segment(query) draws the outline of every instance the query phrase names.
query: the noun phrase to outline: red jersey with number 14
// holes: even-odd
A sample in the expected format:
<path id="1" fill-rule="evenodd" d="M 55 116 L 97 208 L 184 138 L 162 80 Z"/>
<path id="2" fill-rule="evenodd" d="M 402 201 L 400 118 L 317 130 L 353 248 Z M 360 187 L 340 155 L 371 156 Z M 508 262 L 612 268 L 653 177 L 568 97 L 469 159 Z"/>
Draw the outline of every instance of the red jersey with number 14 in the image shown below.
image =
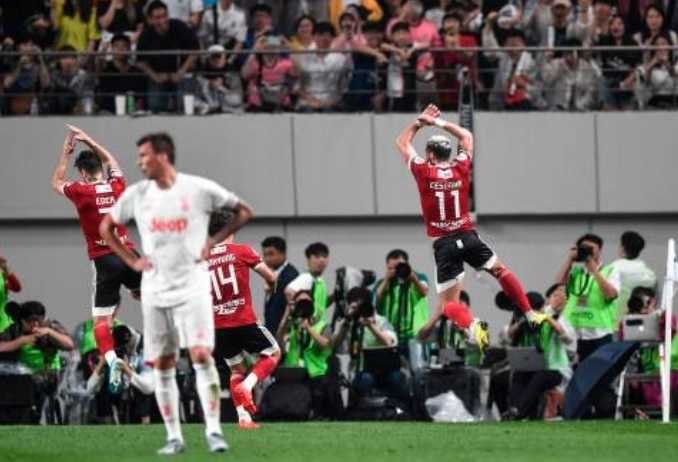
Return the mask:
<path id="1" fill-rule="evenodd" d="M 222 243 L 212 248 L 208 262 L 212 288 L 215 328 L 227 328 L 253 324 L 258 322 L 253 306 L 249 283 L 249 271 L 264 263 L 261 258 L 251 246 L 242 244 Z"/>
<path id="2" fill-rule="evenodd" d="M 417 156 L 412 156 L 409 161 L 409 168 L 417 183 L 423 216 L 427 229 L 427 234 L 431 237 L 442 237 L 458 231 L 469 231 L 474 229 L 469 210 L 469 199 L 471 155 L 461 152 L 451 163 L 440 166 L 431 164 Z"/>
<path id="3" fill-rule="evenodd" d="M 63 193 L 75 206 L 79 217 L 79 221 L 87 244 L 88 258 L 93 259 L 113 252 L 99 233 L 99 226 L 102 220 L 125 190 L 125 181 L 119 169 L 109 171 L 110 176 L 109 180 L 95 183 L 68 182 L 63 185 Z M 116 226 L 117 234 L 128 247 L 134 248 L 133 243 L 128 239 L 126 226 Z"/>

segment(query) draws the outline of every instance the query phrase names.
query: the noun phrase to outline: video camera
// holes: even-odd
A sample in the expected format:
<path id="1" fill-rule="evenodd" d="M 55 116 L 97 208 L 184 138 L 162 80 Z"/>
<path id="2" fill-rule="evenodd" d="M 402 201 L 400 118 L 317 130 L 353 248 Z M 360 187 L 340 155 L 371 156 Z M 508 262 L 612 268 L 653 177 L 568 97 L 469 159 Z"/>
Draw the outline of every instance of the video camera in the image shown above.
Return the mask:
<path id="1" fill-rule="evenodd" d="M 313 315 L 315 308 L 312 300 L 307 299 L 303 299 L 295 302 L 291 315 L 295 319 L 310 319 Z"/>
<path id="2" fill-rule="evenodd" d="M 412 273 L 412 269 L 408 262 L 400 262 L 395 268 L 395 276 L 398 282 L 398 283 L 402 284 L 406 283 L 409 279 Z"/>
<path id="3" fill-rule="evenodd" d="M 575 258 L 576 263 L 577 262 L 585 262 L 588 258 L 588 257 L 592 255 L 593 251 L 593 247 L 586 245 L 582 244 L 576 247 L 577 254 Z"/>

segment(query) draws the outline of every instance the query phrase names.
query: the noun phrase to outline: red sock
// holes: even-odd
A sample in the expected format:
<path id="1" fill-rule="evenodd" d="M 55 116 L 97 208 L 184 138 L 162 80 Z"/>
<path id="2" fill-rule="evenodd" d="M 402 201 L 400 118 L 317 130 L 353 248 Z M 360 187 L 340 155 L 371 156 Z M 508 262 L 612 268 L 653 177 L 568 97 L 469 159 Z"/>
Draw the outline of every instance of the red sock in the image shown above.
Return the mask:
<path id="1" fill-rule="evenodd" d="M 501 287 L 506 294 L 524 314 L 531 310 L 529 301 L 522 287 L 520 282 L 509 270 L 504 268 L 498 275 L 497 279 Z"/>
<path id="2" fill-rule="evenodd" d="M 101 355 L 105 355 L 109 351 L 114 350 L 114 341 L 109 325 L 107 321 L 103 321 L 95 323 L 93 330 L 97 345 L 98 350 Z"/>
<path id="3" fill-rule="evenodd" d="M 469 328 L 473 321 L 471 313 L 468 307 L 458 302 L 451 301 L 445 305 L 443 311 L 445 316 L 459 327 L 465 329 Z"/>
<path id="4" fill-rule="evenodd" d="M 230 380 L 229 386 L 231 394 L 232 399 L 235 407 L 239 406 L 243 404 L 236 400 L 234 392 L 235 387 L 242 382 L 245 378 L 245 376 L 239 373 L 232 373 Z"/>
<path id="5" fill-rule="evenodd" d="M 268 356 L 262 356 L 253 367 L 252 372 L 257 376 L 259 383 L 268 376 L 275 370 L 278 360 L 275 358 Z"/>

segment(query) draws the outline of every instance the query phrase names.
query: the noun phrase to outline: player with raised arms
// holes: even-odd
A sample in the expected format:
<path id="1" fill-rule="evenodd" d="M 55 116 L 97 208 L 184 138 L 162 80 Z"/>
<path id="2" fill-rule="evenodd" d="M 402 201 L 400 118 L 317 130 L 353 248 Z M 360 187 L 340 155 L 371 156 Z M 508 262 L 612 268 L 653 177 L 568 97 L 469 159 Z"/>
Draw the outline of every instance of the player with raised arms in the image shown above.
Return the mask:
<path id="1" fill-rule="evenodd" d="M 542 322 L 545 316 L 532 310 L 520 282 L 506 267 L 493 251 L 479 236 L 472 222 L 469 207 L 470 170 L 473 157 L 473 135 L 469 131 L 454 123 L 440 119 L 440 110 L 434 105 L 429 105 L 398 137 L 396 143 L 398 150 L 415 179 L 419 193 L 422 212 L 428 235 L 433 242 L 436 276 L 436 284 L 441 309 L 446 316 L 460 327 L 469 330 L 480 348 L 484 349 L 489 343 L 486 323 L 472 317 L 470 310 L 459 302 L 465 262 L 478 270 L 486 271 L 495 277 L 506 294 L 519 308 L 533 326 Z M 423 126 L 436 126 L 456 138 L 460 149 L 456 157 L 452 158 L 452 141 L 444 135 L 432 135 L 426 143 L 426 158 L 419 157 L 412 143 L 414 136 Z"/>

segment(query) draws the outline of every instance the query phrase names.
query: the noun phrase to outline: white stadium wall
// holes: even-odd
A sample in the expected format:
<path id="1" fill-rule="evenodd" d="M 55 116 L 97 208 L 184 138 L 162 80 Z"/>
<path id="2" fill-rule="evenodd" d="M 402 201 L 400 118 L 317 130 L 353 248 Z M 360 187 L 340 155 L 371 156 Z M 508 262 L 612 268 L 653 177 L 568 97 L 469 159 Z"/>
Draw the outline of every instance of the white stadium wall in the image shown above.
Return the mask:
<path id="1" fill-rule="evenodd" d="M 165 130 L 175 136 L 179 169 L 215 179 L 253 204 L 259 219 L 243 231 L 237 238 L 256 247 L 266 235 L 282 235 L 288 239 L 290 260 L 303 268 L 303 249 L 309 242 L 321 240 L 331 247 L 330 287 L 336 267 L 347 265 L 383 272 L 385 252 L 399 246 L 410 253 L 413 266 L 433 278 L 431 250 L 418 215 L 418 203 L 414 184 L 394 148 L 394 138 L 411 117 L 407 115 L 227 115 L 206 117 L 92 118 L 0 118 L 0 247 L 26 286 L 18 300 L 38 299 L 44 302 L 52 315 L 71 328 L 89 315 L 91 275 L 82 239 L 71 204 L 51 191 L 50 178 L 59 155 L 67 122 L 82 126 L 117 156 L 130 182 L 140 179 L 136 169 L 134 140 L 148 131 Z M 675 147 L 678 113 L 580 114 L 535 113 L 517 114 L 476 114 L 476 192 L 480 231 L 529 289 L 546 290 L 575 238 L 585 232 L 596 232 L 606 240 L 604 259 L 614 259 L 620 233 L 632 228 L 645 236 L 649 244 L 642 257 L 662 275 L 667 238 L 678 236 L 678 158 Z M 478 314 L 490 320 L 494 333 L 509 317 L 492 306 L 497 286 L 487 275 L 477 276 L 469 271 L 466 284 Z M 122 317 L 140 326 L 138 305 L 125 296 Z M 260 307 L 262 287 L 254 274 L 253 294 Z M 420 133 L 416 145 L 421 149 L 427 133 Z"/>

